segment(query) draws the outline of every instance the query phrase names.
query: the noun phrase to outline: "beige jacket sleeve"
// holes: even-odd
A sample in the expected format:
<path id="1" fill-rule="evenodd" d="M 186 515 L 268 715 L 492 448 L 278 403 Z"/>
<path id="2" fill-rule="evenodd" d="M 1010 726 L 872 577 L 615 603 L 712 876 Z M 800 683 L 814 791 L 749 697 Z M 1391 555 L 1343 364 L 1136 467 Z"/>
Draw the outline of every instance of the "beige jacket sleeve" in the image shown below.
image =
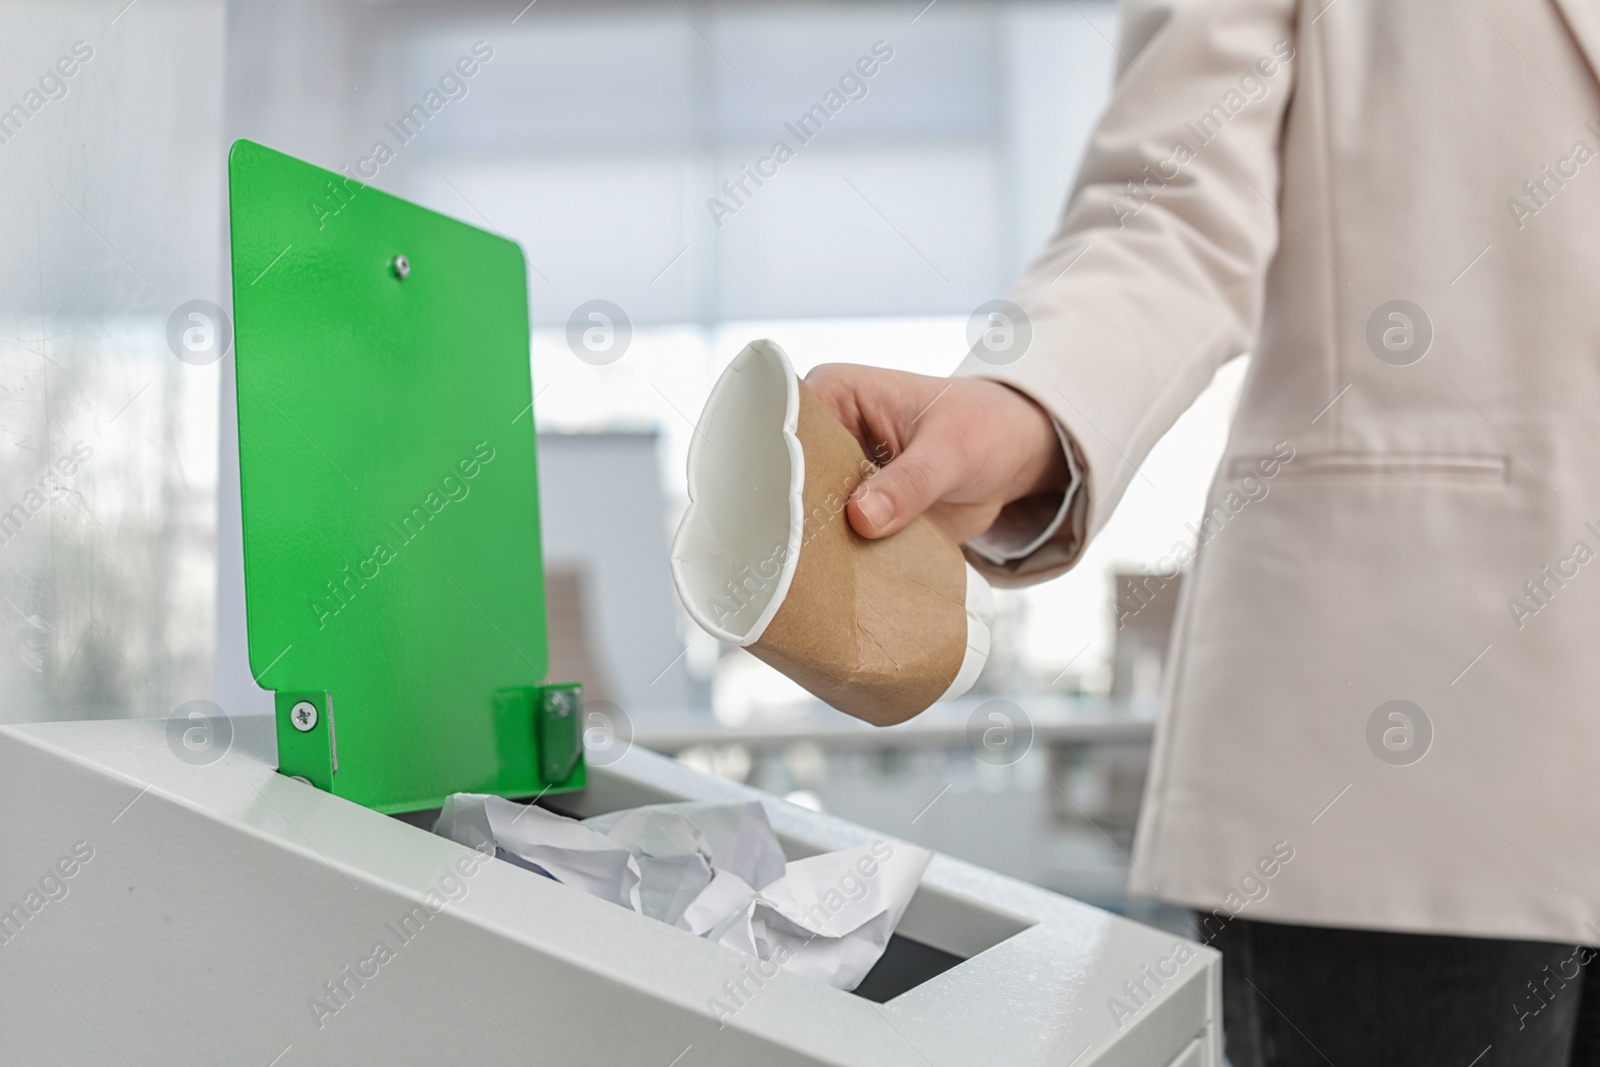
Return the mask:
<path id="1" fill-rule="evenodd" d="M 955 373 L 992 378 L 1018 389 L 1039 402 L 1070 433 L 1082 477 L 1055 532 L 1027 557 L 998 563 L 968 548 L 969 561 L 998 585 L 1043 581 L 1072 567 L 1113 510 L 1151 448 L 1210 381 L 1218 366 L 1251 347 L 1260 323 L 1265 274 L 1277 244 L 1281 132 L 1294 81 L 1295 0 L 1123 0 L 1119 69 L 1113 98 L 1093 137 L 1058 231 L 1010 295 L 1022 312 L 1004 352 L 976 346 Z"/>

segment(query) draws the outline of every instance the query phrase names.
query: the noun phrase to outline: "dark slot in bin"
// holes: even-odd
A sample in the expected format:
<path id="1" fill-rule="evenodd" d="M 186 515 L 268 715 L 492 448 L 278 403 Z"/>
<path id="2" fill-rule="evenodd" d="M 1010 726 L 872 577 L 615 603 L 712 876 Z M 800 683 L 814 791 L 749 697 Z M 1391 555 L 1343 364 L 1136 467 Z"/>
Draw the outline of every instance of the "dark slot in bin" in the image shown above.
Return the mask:
<path id="1" fill-rule="evenodd" d="M 960 957 L 896 933 L 892 935 L 883 955 L 854 991 L 856 995 L 877 1003 L 884 1003 L 964 962 Z"/>

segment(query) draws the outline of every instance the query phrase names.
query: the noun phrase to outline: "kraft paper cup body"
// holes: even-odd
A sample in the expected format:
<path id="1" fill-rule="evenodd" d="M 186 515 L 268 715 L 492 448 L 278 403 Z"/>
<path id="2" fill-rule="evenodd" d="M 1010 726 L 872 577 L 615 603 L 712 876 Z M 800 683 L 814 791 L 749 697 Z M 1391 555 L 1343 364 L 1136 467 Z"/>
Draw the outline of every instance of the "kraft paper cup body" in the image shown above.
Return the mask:
<path id="1" fill-rule="evenodd" d="M 856 487 L 877 469 L 852 435 L 798 378 L 783 351 L 772 341 L 756 341 L 739 353 L 713 389 L 689 449 L 689 505 L 673 543 L 671 568 L 679 596 L 692 618 L 712 635 L 750 651 L 837 709 L 878 725 L 898 723 L 971 688 L 988 657 L 991 590 L 948 537 L 925 517 L 889 538 L 869 540 L 854 533 L 844 507 Z"/>

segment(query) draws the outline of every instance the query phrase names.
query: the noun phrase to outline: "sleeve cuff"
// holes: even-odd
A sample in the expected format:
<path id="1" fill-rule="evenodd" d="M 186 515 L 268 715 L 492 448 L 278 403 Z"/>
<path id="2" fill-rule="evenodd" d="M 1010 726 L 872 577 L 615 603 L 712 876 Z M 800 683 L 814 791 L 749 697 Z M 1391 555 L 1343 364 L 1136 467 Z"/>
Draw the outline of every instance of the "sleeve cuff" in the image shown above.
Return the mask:
<path id="1" fill-rule="evenodd" d="M 1080 468 L 1070 436 L 1059 420 L 1052 415 L 1051 420 L 1068 467 L 1069 476 L 1068 485 L 1058 498 L 1053 494 L 1041 494 L 1016 501 L 1005 507 L 989 530 L 965 543 L 968 554 L 993 567 L 1010 569 L 1007 565 L 1026 559 L 1057 538 L 1070 521 L 1083 484 Z"/>

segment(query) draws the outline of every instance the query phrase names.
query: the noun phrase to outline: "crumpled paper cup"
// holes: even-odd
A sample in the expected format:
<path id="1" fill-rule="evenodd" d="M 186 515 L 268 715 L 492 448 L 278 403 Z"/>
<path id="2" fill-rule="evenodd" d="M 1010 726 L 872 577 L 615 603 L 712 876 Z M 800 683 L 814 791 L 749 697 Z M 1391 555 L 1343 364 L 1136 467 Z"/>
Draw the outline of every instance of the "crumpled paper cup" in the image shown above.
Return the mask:
<path id="1" fill-rule="evenodd" d="M 673 543 L 671 569 L 680 598 L 692 618 L 710 634 L 753 653 L 835 708 L 877 725 L 895 724 L 969 690 L 987 660 L 993 607 L 989 586 L 942 531 L 924 517 L 890 537 L 871 541 L 855 533 L 845 514 L 846 503 L 860 482 L 878 470 L 846 428 L 806 386 L 776 343 L 764 339 L 748 345 L 732 362 L 712 391 L 689 448 L 688 483 L 691 501 Z"/>

